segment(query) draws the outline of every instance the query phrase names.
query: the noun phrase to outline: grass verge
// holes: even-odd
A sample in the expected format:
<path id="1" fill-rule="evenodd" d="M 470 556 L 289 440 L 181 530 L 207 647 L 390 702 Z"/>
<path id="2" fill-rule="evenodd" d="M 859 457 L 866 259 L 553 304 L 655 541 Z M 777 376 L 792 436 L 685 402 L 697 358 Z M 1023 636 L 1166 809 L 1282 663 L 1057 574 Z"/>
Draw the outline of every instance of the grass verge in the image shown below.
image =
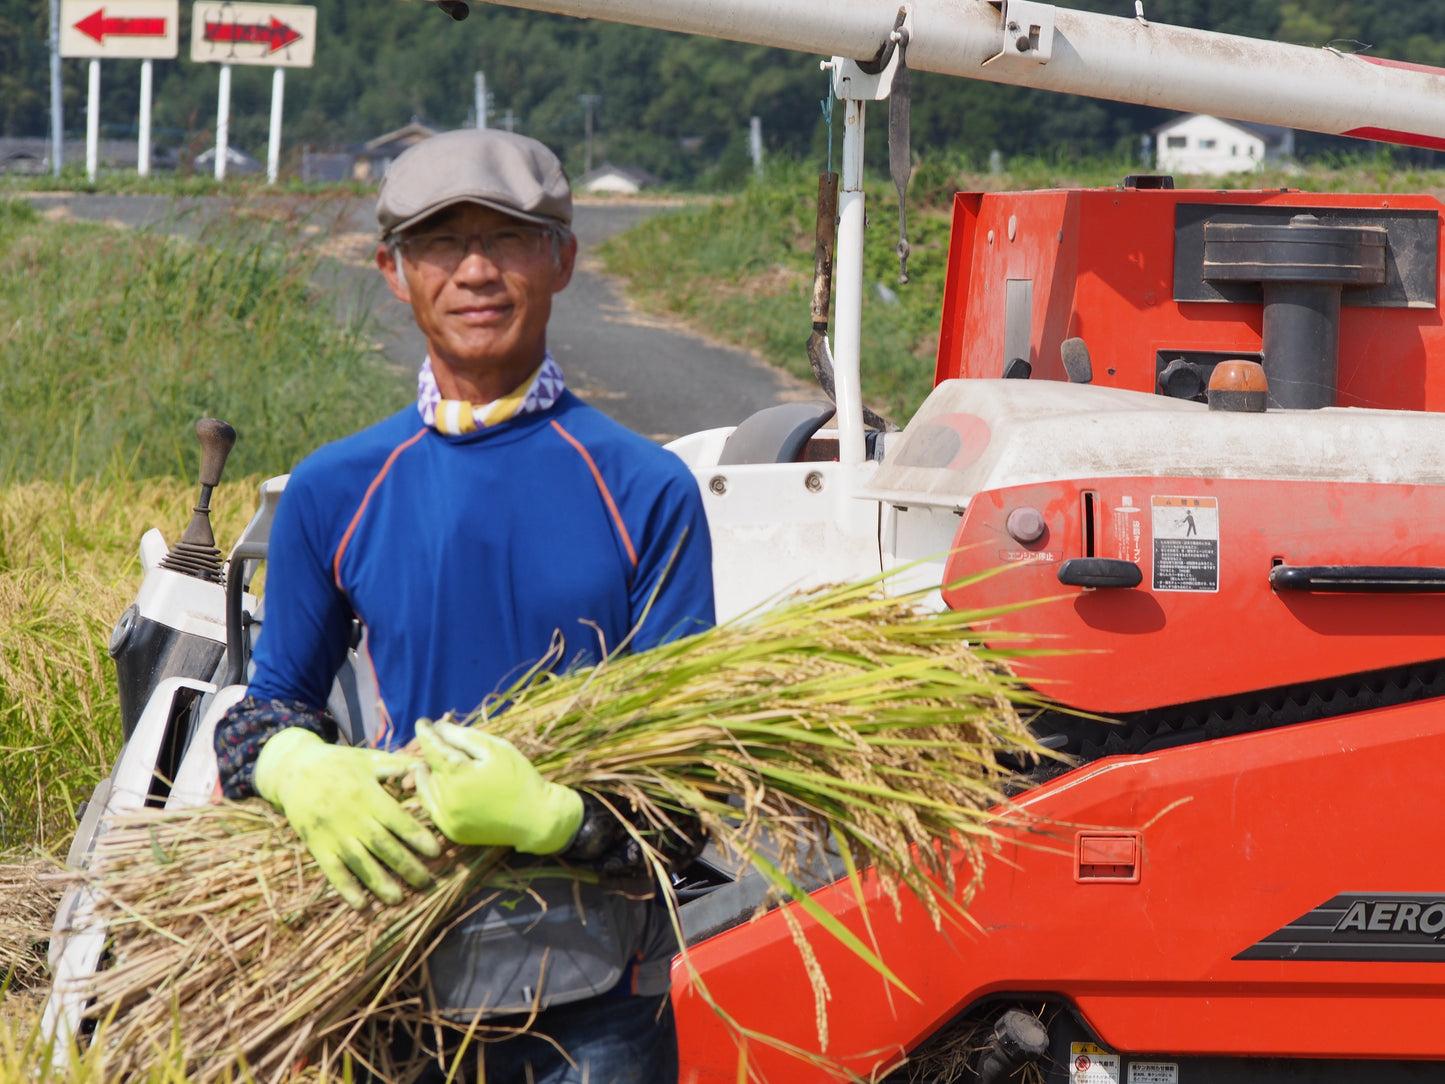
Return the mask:
<path id="1" fill-rule="evenodd" d="M 28 203 L 0 201 L 0 401 L 5 404 L 6 424 L 0 432 L 0 479 L 76 479 L 108 474 L 134 478 L 193 474 L 197 458 L 191 426 L 199 416 L 221 416 L 236 427 L 241 437 L 229 469 L 232 474 L 282 473 L 316 446 L 396 410 L 409 395 L 404 379 L 378 365 L 364 322 L 344 325 L 319 303 L 310 281 L 319 257 L 295 240 L 304 235 L 293 219 L 223 232 L 198 241 L 81 223 L 43 221 Z"/>
<path id="2" fill-rule="evenodd" d="M 605 243 L 599 251 L 607 270 L 626 279 L 628 294 L 645 309 L 677 315 L 706 334 L 756 352 L 767 361 L 811 382 L 804 344 L 811 329 L 810 309 L 816 204 L 816 172 L 784 162 L 741 193 L 657 217 Z M 864 400 L 897 424 L 905 423 L 932 388 L 944 289 L 952 202 L 955 192 L 1113 186 L 1139 167 L 1123 161 L 1042 157 L 1012 160 L 1000 174 L 971 172 L 966 161 L 945 156 L 916 165 L 908 195 L 909 283 L 899 286 L 895 248 L 898 236 L 897 198 L 891 181 L 874 175 L 866 183 L 868 226 L 865 237 L 862 377 Z M 1178 186 L 1373 192 L 1418 191 L 1445 197 L 1445 173 L 1395 168 L 1387 157 L 1350 159 L 1306 169 L 1280 168 L 1222 178 L 1178 177 Z"/>
<path id="3" fill-rule="evenodd" d="M 651 219 L 635 229 L 607 241 L 599 251 L 607 269 L 628 279 L 628 291 L 643 307 L 678 314 L 694 326 L 725 341 L 752 350 L 792 374 L 812 380 L 804 345 L 811 330 L 810 306 L 815 223 L 816 178 L 799 167 L 784 167 L 740 194 Z M 865 257 L 866 298 L 863 331 L 864 397 L 885 415 L 905 420 L 931 387 L 949 226 L 947 216 L 934 207 L 909 208 L 910 284 L 897 285 L 897 202 L 884 197 L 872 202 Z"/>

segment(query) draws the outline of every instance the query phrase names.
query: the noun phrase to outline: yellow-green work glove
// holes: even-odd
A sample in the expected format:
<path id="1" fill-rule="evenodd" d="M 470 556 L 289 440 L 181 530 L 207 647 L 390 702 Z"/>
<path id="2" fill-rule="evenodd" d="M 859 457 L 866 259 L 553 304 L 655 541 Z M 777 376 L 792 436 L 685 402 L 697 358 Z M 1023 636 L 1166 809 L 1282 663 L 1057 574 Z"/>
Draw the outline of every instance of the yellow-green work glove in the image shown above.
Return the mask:
<path id="1" fill-rule="evenodd" d="M 573 789 L 546 781 L 512 744 L 497 736 L 444 721 L 417 720 L 416 732 L 426 765 L 417 769 L 416 782 L 422 804 L 439 830 L 455 843 L 484 846 L 510 846 L 522 853 L 549 855 L 563 849 L 575 835 L 584 814 L 581 796 Z"/>
<path id="2" fill-rule="evenodd" d="M 389 905 L 399 903 L 404 896 L 400 885 L 381 867 L 383 863 L 417 889 L 426 886 L 431 876 L 413 852 L 433 857 L 440 853 L 440 843 L 378 784 L 382 780 L 402 775 L 417 764 L 412 758 L 367 748 L 332 745 L 305 728 L 291 727 L 274 734 L 263 745 L 254 768 L 254 788 L 284 814 L 306 844 L 326 877 L 351 907 L 362 910 L 368 898 L 363 886 Z"/>

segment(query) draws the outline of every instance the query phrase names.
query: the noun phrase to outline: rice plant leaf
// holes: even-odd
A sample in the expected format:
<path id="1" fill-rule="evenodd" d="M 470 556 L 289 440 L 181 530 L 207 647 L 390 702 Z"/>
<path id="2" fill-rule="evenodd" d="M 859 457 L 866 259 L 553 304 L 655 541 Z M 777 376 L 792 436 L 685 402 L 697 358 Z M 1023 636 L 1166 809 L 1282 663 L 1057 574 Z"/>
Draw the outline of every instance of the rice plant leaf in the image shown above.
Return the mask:
<path id="1" fill-rule="evenodd" d="M 799 885 L 760 854 L 749 854 L 749 861 L 769 882 L 792 898 L 804 912 L 887 981 L 916 1001 L 920 1000 L 877 955 Z"/>

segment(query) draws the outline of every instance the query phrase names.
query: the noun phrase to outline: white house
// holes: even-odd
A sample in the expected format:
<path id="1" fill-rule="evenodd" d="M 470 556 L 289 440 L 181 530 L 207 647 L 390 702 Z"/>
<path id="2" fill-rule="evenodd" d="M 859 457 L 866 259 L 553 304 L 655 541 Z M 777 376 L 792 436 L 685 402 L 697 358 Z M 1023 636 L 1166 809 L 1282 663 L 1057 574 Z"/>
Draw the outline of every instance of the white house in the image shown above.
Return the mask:
<path id="1" fill-rule="evenodd" d="M 1266 163 L 1294 157 L 1294 133 L 1292 129 L 1275 126 L 1228 120 L 1207 115 L 1187 114 L 1173 119 L 1153 130 L 1156 150 L 1155 167 L 1160 172 L 1215 175 L 1256 170 Z"/>
<path id="2" fill-rule="evenodd" d="M 228 145 L 226 155 L 226 166 L 228 175 L 261 173 L 265 167 L 258 159 L 235 147 Z M 198 172 L 207 173 L 213 172 L 215 167 L 216 148 L 212 146 L 193 158 L 192 165 Z"/>
<path id="3" fill-rule="evenodd" d="M 636 167 L 620 166 L 605 161 L 601 166 L 579 176 L 574 183 L 574 189 L 589 193 L 636 194 L 644 187 L 657 183 L 657 178 L 647 171 Z"/>

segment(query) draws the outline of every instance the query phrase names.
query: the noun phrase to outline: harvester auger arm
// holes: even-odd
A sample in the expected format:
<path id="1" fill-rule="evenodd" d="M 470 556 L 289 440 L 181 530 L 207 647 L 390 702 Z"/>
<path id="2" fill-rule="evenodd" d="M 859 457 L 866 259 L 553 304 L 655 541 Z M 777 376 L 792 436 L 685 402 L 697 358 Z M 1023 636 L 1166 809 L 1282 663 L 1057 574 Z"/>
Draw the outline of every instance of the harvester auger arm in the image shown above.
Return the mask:
<path id="1" fill-rule="evenodd" d="M 741 0 L 483 0 L 491 3 L 867 61 L 883 53 L 901 7 L 909 12 L 913 27 L 908 44 L 908 66 L 912 69 L 1266 124 L 1445 150 L 1445 69 L 1186 28 L 1152 21 L 1091 13 L 1027 0 L 873 0 Z"/>

